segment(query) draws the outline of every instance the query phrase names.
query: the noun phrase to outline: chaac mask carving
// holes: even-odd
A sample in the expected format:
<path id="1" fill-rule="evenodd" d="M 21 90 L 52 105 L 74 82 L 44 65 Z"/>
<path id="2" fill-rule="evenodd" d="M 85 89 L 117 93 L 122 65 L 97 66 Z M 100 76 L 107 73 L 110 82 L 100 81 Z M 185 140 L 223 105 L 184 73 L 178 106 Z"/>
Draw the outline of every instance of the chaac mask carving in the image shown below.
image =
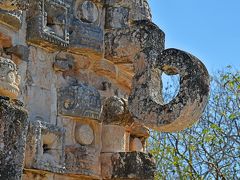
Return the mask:
<path id="1" fill-rule="evenodd" d="M 19 92 L 19 88 L 18 87 L 20 83 L 20 76 L 18 75 L 17 68 L 15 64 L 12 60 L 6 58 L 0 57 L 0 95 L 3 96 L 7 96 L 14 99 L 17 98 Z"/>
<path id="2" fill-rule="evenodd" d="M 10 57 L 18 64 L 19 71 L 23 79 L 21 83 L 21 94 L 19 98 L 23 100 L 29 113 L 29 126 L 26 150 L 21 152 L 25 155 L 25 167 L 23 179 L 42 179 L 41 175 L 46 172 L 46 179 L 150 179 L 154 179 L 154 171 L 156 170 L 152 156 L 146 153 L 146 141 L 150 134 L 149 129 L 166 132 L 180 131 L 196 122 L 199 118 L 207 102 L 209 90 L 209 76 L 207 70 L 200 60 L 188 53 L 177 49 L 165 49 L 165 33 L 151 21 L 151 13 L 147 0 L 25 0 L 12 1 L 8 0 L 0 0 L 0 12 L 4 12 L 0 17 L 0 32 L 6 35 L 0 37 L 1 56 Z M 15 64 L 10 59 L 0 58 L 0 95 L 16 98 L 19 91 L 18 86 L 20 81 Z M 177 96 L 167 104 L 163 103 L 162 90 L 162 73 L 170 75 L 179 74 L 180 78 L 180 90 Z M 17 11 L 21 12 L 18 17 L 14 16 Z M 13 40 L 10 44 L 7 35 Z M 23 169 L 18 169 L 20 173 Z"/>

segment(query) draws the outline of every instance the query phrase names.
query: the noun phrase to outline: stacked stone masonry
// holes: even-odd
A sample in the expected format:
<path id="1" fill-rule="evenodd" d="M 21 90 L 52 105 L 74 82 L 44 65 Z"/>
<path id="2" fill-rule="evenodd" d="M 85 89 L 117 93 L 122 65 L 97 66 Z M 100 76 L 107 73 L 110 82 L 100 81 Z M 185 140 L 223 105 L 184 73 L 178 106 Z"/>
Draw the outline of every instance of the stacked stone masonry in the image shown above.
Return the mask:
<path id="1" fill-rule="evenodd" d="M 209 90 L 209 75 L 204 65 L 194 56 L 186 52 L 176 49 L 165 49 L 165 33 L 151 21 L 151 13 L 147 0 L 11 0 L 0 0 L 0 179 L 9 180 L 27 180 L 36 179 L 41 180 L 112 179 L 152 180 L 156 169 L 153 158 L 146 150 L 146 142 L 149 136 L 150 129 L 166 132 L 180 131 L 190 126 L 198 120 L 207 102 Z M 180 74 L 180 90 L 176 97 L 169 103 L 164 103 L 162 95 L 162 72 L 169 75 Z"/>

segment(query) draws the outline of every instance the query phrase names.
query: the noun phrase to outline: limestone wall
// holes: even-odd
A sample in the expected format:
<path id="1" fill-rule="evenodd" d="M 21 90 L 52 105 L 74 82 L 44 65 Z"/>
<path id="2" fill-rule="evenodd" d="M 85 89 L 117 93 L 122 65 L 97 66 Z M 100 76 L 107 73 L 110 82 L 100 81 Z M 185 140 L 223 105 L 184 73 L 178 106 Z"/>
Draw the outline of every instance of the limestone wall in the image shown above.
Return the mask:
<path id="1" fill-rule="evenodd" d="M 25 119 L 28 123 L 28 128 L 25 132 L 26 149 L 18 153 L 25 154 L 23 165 L 19 167 L 18 176 L 9 174 L 8 179 L 21 179 L 21 173 L 24 180 L 35 179 L 43 180 L 82 179 L 153 179 L 155 168 L 154 161 L 150 155 L 146 153 L 145 143 L 149 135 L 148 127 L 159 130 L 168 131 L 179 130 L 190 125 L 198 119 L 205 105 L 208 94 L 208 75 L 204 66 L 200 65 L 191 68 L 197 72 L 187 79 L 202 76 L 192 89 L 197 97 L 194 102 L 192 97 L 186 98 L 190 92 L 180 94 L 182 99 L 186 99 L 186 103 L 177 102 L 171 106 L 172 110 L 177 112 L 174 116 L 163 108 L 161 93 L 161 84 L 160 77 L 162 72 L 171 70 L 164 68 L 168 65 L 158 63 L 164 51 L 165 35 L 151 20 L 151 14 L 147 0 L 87 0 L 24 0 L 18 1 L 2 0 L 0 4 L 0 49 L 1 71 L 5 70 L 3 64 L 11 60 L 12 70 L 8 65 L 7 72 L 1 76 L 0 89 L 0 95 L 20 100 L 29 114 Z M 180 72 L 185 72 L 184 68 L 186 64 L 178 66 L 171 62 L 168 67 L 175 67 L 181 71 L 174 72 L 186 76 Z M 183 57 L 191 60 L 190 65 L 201 63 L 197 59 Z M 1 84 L 11 84 L 10 90 Z M 18 87 L 13 93 L 13 84 Z M 192 109 L 185 109 L 194 104 Z M 184 90 L 186 82 L 182 82 Z M 6 165 L 1 164 L 0 170 Z M 190 115 L 193 110 L 196 114 Z M 8 81 L 6 77 L 11 77 Z M 11 114 L 10 109 L 7 113 Z M 173 54 L 169 55 L 175 58 Z"/>

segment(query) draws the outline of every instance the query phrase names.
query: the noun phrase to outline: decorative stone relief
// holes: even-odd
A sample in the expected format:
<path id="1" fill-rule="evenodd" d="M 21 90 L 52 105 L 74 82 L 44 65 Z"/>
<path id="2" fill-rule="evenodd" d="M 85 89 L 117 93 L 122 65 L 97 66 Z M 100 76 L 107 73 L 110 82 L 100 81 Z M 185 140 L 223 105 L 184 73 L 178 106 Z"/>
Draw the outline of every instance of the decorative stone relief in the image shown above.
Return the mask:
<path id="1" fill-rule="evenodd" d="M 156 168 L 153 158 L 150 154 L 148 154 L 140 152 L 120 152 L 118 153 L 103 153 L 101 156 L 102 167 L 102 171 L 103 179 L 140 179 L 153 180 Z"/>
<path id="2" fill-rule="evenodd" d="M 125 139 L 130 137 L 126 136 L 126 132 L 124 127 L 115 125 L 103 125 L 102 130 L 102 152 L 105 153 L 120 152 L 124 152 L 125 150 L 126 142 L 129 142 L 129 140 Z M 115 139 L 114 140 L 114 141 L 111 140 Z"/>
<path id="3" fill-rule="evenodd" d="M 195 57 L 190 54 L 180 50 L 174 49 L 167 49 L 162 52 L 157 59 L 156 63 L 142 69 L 142 71 L 136 72 L 133 81 L 133 90 L 129 98 L 129 109 L 135 120 L 140 122 L 153 129 L 167 132 L 180 131 L 190 126 L 199 119 L 204 109 L 208 99 L 209 89 L 209 84 L 210 82 L 208 73 L 204 65 Z M 161 83 L 156 86 L 152 86 L 155 82 L 160 81 L 159 77 L 163 71 L 168 74 L 180 74 L 180 89 L 178 94 L 169 104 L 165 104 L 155 97 L 154 93 L 161 90 Z M 151 72 L 155 71 L 161 73 L 154 77 Z M 157 68 L 160 71 L 156 71 Z"/>
<path id="4" fill-rule="evenodd" d="M 45 123 L 41 121 L 32 121 L 30 124 L 28 133 L 27 137 L 27 141 L 25 161 L 25 167 L 28 168 L 34 168 L 59 173 L 63 173 L 65 170 L 64 164 L 65 154 L 64 148 L 65 142 L 64 143 L 65 135 L 65 130 L 62 128 L 49 124 Z"/>
<path id="5" fill-rule="evenodd" d="M 103 13 L 103 4 L 102 2 L 94 1 L 74 0 L 72 6 L 74 7 L 73 10 L 72 14 L 74 14 L 75 15 L 71 18 L 70 27 L 70 47 L 67 49 L 71 52 L 75 54 L 81 54 L 94 57 L 99 59 L 102 57 L 103 51 L 103 24 L 102 26 L 104 16 Z"/>
<path id="6" fill-rule="evenodd" d="M 148 51 L 152 54 L 156 54 L 156 57 L 164 48 L 165 40 L 165 36 L 164 32 L 159 29 L 156 25 L 151 22 L 147 21 L 138 21 L 133 23 L 133 26 L 129 28 L 125 28 L 117 30 L 113 30 L 105 34 L 105 58 L 115 63 L 132 63 L 138 60 L 139 53 L 143 50 Z"/>
<path id="7" fill-rule="evenodd" d="M 114 125 L 125 126 L 132 123 L 133 121 L 130 114 L 128 110 L 128 106 L 127 101 L 121 98 L 119 98 L 116 96 L 108 98 L 104 101 L 101 117 L 103 124 L 108 125 Z"/>
<path id="8" fill-rule="evenodd" d="M 101 109 L 101 104 L 100 95 L 98 91 L 94 88 L 83 84 L 78 84 L 80 85 L 66 87 L 59 90 L 58 97 L 58 105 L 59 113 L 65 116 L 70 116 L 83 118 L 87 118 L 94 119 L 99 121 L 100 117 Z"/>
<path id="9" fill-rule="evenodd" d="M 27 36 L 28 43 L 36 45 L 45 48 L 49 50 L 62 49 L 66 48 L 69 44 L 69 5 L 63 1 L 59 0 L 41 0 L 39 1 L 31 1 L 30 7 L 27 12 L 27 24 L 28 22 L 27 31 L 28 31 Z"/>
<path id="10" fill-rule="evenodd" d="M 99 14 L 98 9 L 96 5 L 93 2 L 89 1 L 85 1 L 81 3 L 76 3 L 75 12 L 75 16 L 80 20 L 87 23 L 92 23 L 96 22 L 97 18 L 98 20 Z"/>
<path id="11" fill-rule="evenodd" d="M 13 30 L 17 31 L 21 28 L 22 24 L 22 11 L 16 10 L 12 11 L 2 10 L 0 7 L 0 23 L 1 23 L 13 29 Z"/>
<path id="12" fill-rule="evenodd" d="M 81 126 L 77 126 L 75 130 L 75 134 L 76 140 L 79 144 L 84 145 L 88 145 L 92 144 L 92 143 L 94 139 L 94 133 L 92 128 L 88 125 L 79 125 Z"/>
<path id="13" fill-rule="evenodd" d="M 11 98 L 16 99 L 19 93 L 19 89 L 18 87 L 20 83 L 20 76 L 18 75 L 17 68 L 15 64 L 12 60 L 1 57 L 0 58 L 0 95 L 2 96 L 6 96 Z"/>
<path id="14" fill-rule="evenodd" d="M 83 179 L 87 177 L 91 179 L 101 179 L 100 155 L 102 146 L 102 139 L 101 135 L 102 127 L 101 123 L 87 119 L 76 120 L 71 120 L 70 118 L 64 117 L 66 123 L 68 123 L 68 127 L 64 126 L 66 128 L 67 134 L 72 133 L 72 140 L 70 140 L 70 137 L 67 137 L 68 141 L 65 147 L 65 154 L 66 174 L 73 174 L 78 175 L 78 177 Z"/>
<path id="15" fill-rule="evenodd" d="M 149 6 L 147 0 L 133 0 L 129 1 L 125 0 L 117 1 L 111 0 L 107 0 L 106 3 L 106 24 L 105 28 L 108 29 L 114 29 L 127 27 L 131 26 L 131 22 L 142 20 L 146 20 L 151 21 L 151 14 Z"/>

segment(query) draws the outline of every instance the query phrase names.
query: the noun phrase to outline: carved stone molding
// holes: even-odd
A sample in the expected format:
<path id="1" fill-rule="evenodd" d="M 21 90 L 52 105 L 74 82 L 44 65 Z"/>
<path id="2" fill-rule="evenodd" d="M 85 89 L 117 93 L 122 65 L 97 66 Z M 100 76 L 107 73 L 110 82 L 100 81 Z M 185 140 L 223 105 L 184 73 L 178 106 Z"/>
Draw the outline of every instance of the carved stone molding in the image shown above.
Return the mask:
<path id="1" fill-rule="evenodd" d="M 74 15 L 71 17 L 70 24 L 70 45 L 68 49 L 71 53 L 77 54 L 81 54 L 100 59 L 103 55 L 103 38 L 104 40 L 103 24 L 102 26 L 104 19 L 103 2 L 94 0 L 74 0 L 72 4 L 73 8 L 72 12 L 70 12 Z"/>
<path id="2" fill-rule="evenodd" d="M 135 74 L 133 81 L 133 89 L 129 99 L 129 109 L 136 121 L 137 121 L 153 129 L 166 132 L 180 131 L 190 126 L 199 119 L 204 109 L 208 99 L 209 89 L 209 84 L 210 82 L 207 70 L 200 60 L 190 54 L 180 50 L 174 49 L 167 49 L 162 52 L 155 63 L 150 66 L 147 66 Z M 162 72 L 169 74 L 180 74 L 180 90 L 176 97 L 168 104 L 164 104 L 161 97 L 155 95 L 162 89 L 162 83 L 157 83 L 161 81 L 159 78 Z"/>
<path id="3" fill-rule="evenodd" d="M 69 44 L 69 5 L 65 1 L 57 0 L 41 0 L 37 1 L 31 1 L 30 6 L 27 12 L 27 39 L 28 43 L 42 47 L 49 50 L 61 49 L 65 49 Z"/>
<path id="4" fill-rule="evenodd" d="M 101 105 L 100 95 L 99 93 L 95 88 L 82 84 L 78 84 L 80 85 L 71 86 L 64 88 L 60 89 L 58 93 L 58 105 L 59 113 L 64 116 L 70 116 L 82 118 L 88 118 L 100 121 Z"/>
<path id="5" fill-rule="evenodd" d="M 21 28 L 22 24 L 22 11 L 18 10 L 11 11 L 5 10 L 0 9 L 0 23 L 1 23 L 11 28 L 16 31 L 17 31 Z"/>
<path id="6" fill-rule="evenodd" d="M 17 68 L 15 64 L 12 60 L 6 58 L 0 57 L 0 95 L 2 96 L 6 96 L 11 98 L 16 99 L 19 93 L 19 87 L 18 87 L 20 83 L 20 76 L 18 75 Z"/>
<path id="7" fill-rule="evenodd" d="M 151 52 L 153 58 L 154 52 L 156 56 L 164 49 L 165 45 L 165 36 L 164 32 L 160 29 L 152 22 L 143 20 L 144 21 L 138 21 L 134 22 L 132 26 L 128 28 L 124 28 L 110 31 L 105 34 L 105 58 L 117 64 L 121 64 L 126 63 L 124 64 L 132 63 L 138 60 L 139 53 L 144 50 L 145 51 L 149 51 L 149 55 Z"/>

